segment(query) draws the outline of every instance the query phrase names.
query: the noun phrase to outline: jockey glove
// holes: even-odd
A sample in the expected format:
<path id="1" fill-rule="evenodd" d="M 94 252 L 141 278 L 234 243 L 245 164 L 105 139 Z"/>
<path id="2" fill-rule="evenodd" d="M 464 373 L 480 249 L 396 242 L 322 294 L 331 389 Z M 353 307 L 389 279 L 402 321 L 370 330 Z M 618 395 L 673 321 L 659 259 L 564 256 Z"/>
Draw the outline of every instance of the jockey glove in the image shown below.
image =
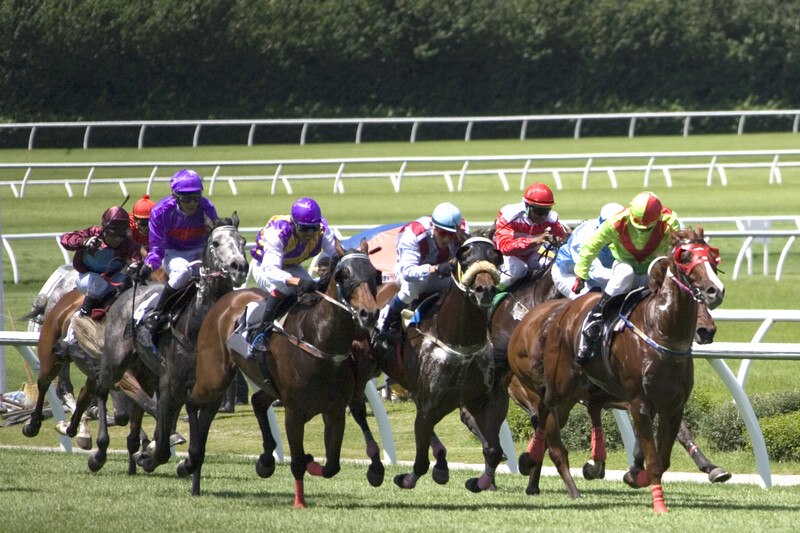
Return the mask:
<path id="1" fill-rule="evenodd" d="M 308 293 L 316 291 L 316 284 L 313 280 L 301 278 L 298 285 L 298 289 L 300 293 Z"/>
<path id="2" fill-rule="evenodd" d="M 572 292 L 576 294 L 580 293 L 583 289 L 585 285 L 585 280 L 579 277 L 576 277 L 575 281 L 572 287 Z"/>
<path id="3" fill-rule="evenodd" d="M 444 278 L 452 274 L 454 267 L 451 262 L 444 262 L 437 265 L 435 271 L 437 275 Z"/>
<path id="4" fill-rule="evenodd" d="M 143 262 L 141 266 L 138 271 L 135 277 L 136 277 L 137 282 L 141 283 L 146 282 L 149 278 L 153 271 L 151 266 Z"/>
<path id="5" fill-rule="evenodd" d="M 101 245 L 101 241 L 99 237 L 95 236 L 91 236 L 84 240 L 82 244 L 85 250 L 91 253 L 99 249 Z"/>

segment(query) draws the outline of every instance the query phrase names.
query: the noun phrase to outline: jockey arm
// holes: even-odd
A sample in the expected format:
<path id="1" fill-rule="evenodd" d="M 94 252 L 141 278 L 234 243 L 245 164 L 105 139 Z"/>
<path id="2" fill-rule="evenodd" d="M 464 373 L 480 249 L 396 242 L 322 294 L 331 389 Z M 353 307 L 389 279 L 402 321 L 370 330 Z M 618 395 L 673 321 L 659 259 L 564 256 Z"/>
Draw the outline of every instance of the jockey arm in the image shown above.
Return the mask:
<path id="1" fill-rule="evenodd" d="M 590 278 L 590 269 L 593 262 L 603 248 L 613 242 L 616 232 L 612 224 L 608 220 L 599 226 L 598 230 L 581 246 L 579 258 L 575 266 L 575 275 L 580 278 L 586 280 Z"/>
<path id="2" fill-rule="evenodd" d="M 421 264 L 422 260 L 419 242 L 416 235 L 410 228 L 406 228 L 400 237 L 397 247 L 398 260 L 397 261 L 396 270 L 400 277 L 407 280 L 420 281 L 428 278 L 431 274 L 431 265 L 427 264 Z"/>

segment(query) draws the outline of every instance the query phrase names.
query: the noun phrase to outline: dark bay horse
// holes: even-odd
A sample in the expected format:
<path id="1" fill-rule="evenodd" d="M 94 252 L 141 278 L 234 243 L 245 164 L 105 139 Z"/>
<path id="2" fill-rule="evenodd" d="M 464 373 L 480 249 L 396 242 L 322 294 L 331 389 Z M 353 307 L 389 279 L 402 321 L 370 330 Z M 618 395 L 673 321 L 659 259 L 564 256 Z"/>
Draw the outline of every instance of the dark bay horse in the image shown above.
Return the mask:
<path id="1" fill-rule="evenodd" d="M 373 346 L 380 369 L 410 392 L 416 404 L 415 434 L 416 452 L 413 473 L 397 475 L 394 480 L 400 488 L 414 488 L 419 477 L 428 471 L 430 464 L 428 449 L 432 442 L 437 463 L 432 476 L 437 483 L 447 483 L 449 474 L 443 448 L 436 445 L 434 426 L 450 412 L 461 407 L 465 408 L 484 440 L 485 469 L 481 476 L 467 481 L 467 488 L 474 491 L 486 490 L 494 487 L 494 472 L 502 458 L 499 431 L 507 410 L 508 396 L 504 388 L 495 386 L 491 345 L 487 336 L 488 312 L 495 294 L 502 256 L 490 240 L 480 237 L 467 240 L 454 257 L 458 267 L 452 288 L 445 294 L 438 307 L 409 328 L 398 352 L 382 350 L 377 344 Z"/>
<path id="2" fill-rule="evenodd" d="M 239 220 L 235 211 L 231 218 L 218 219 L 209 227 L 210 233 L 203 256 L 198 280 L 182 295 L 188 300 L 171 322 L 167 330 L 157 335 L 157 354 L 153 349 L 150 334 L 132 318 L 133 311 L 144 300 L 160 290 L 161 286 L 152 284 L 145 287 L 136 286 L 125 292 L 109 310 L 103 347 L 98 392 L 99 429 L 96 449 L 90 457 L 89 466 L 93 471 L 100 468 L 105 461 L 109 439 L 105 421 L 106 400 L 109 389 L 138 358 L 158 379 L 158 397 L 154 452 L 146 450 L 132 457 L 147 472 L 151 472 L 158 466 L 167 462 L 170 456 L 170 438 L 189 390 L 194 382 L 195 366 L 195 345 L 201 322 L 212 305 L 222 296 L 245 282 L 249 270 L 244 251 L 245 240 L 238 231 Z"/>
<path id="3" fill-rule="evenodd" d="M 661 477 L 670 464 L 670 455 L 682 418 L 684 406 L 693 386 L 692 341 L 696 332 L 697 310 L 700 301 L 712 310 L 720 304 L 724 296 L 724 288 L 716 273 L 719 253 L 704 242 L 702 228 L 682 230 L 671 235 L 673 246 L 661 287 L 637 305 L 627 318 L 623 318 L 624 328 L 611 339 L 608 355 L 595 357 L 587 366 L 579 367 L 575 362 L 583 321 L 598 299 L 598 294 L 589 294 L 572 301 L 557 300 L 544 302 L 532 309 L 515 330 L 509 344 L 509 362 L 515 375 L 525 386 L 537 391 L 542 399 L 538 409 L 542 428 L 538 429 L 531 452 L 533 461 L 542 462 L 545 437 L 550 448 L 552 458 L 560 473 L 566 463 L 567 453 L 560 436 L 562 405 L 571 401 L 588 379 L 616 401 L 628 404 L 645 460 L 646 469 L 634 467 L 626 474 L 627 482 L 640 487 L 651 486 L 654 512 L 667 512 L 661 485 Z M 600 400 L 590 399 L 590 407 L 596 407 Z M 659 421 L 656 436 L 653 429 L 656 416 Z"/>
<path id="4" fill-rule="evenodd" d="M 350 252 L 331 265 L 329 280 L 320 280 L 319 284 L 324 293 L 302 297 L 289 311 L 282 326 L 272 333 L 269 350 L 263 361 L 245 357 L 229 349 L 226 343 L 248 303 L 263 300 L 267 294 L 259 289 L 239 290 L 224 296 L 208 311 L 198 336 L 196 379 L 187 403 L 190 425 L 189 458 L 179 463 L 179 475 L 193 475 L 192 495 L 200 495 L 200 476 L 209 429 L 224 393 L 232 380 L 237 367 L 260 389 L 252 396 L 253 409 L 261 430 L 263 451 L 256 464 L 257 475 L 267 478 L 275 471 L 274 451 L 276 447 L 266 411 L 274 400 L 280 398 L 285 408 L 285 429 L 291 455 L 291 470 L 295 480 L 294 507 L 306 508 L 303 477 L 307 473 L 328 478 L 338 473 L 347 406 L 354 394 L 355 372 L 351 351 L 354 340 L 363 336 L 362 329 L 374 327 L 379 314 L 375 299 L 378 273 L 368 258 L 366 241 L 362 241 L 361 252 Z M 326 461 L 323 468 L 305 451 L 303 441 L 306 422 L 318 414 L 323 415 Z M 262 368 L 270 375 L 265 378 Z"/>

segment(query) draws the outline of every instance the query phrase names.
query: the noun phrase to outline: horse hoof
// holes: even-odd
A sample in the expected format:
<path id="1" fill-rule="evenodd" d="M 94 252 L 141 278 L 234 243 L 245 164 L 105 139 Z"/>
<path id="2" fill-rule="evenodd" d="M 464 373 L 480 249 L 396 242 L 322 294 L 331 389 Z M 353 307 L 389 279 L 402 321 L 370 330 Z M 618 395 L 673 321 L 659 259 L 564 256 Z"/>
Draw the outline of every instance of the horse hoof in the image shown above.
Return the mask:
<path id="1" fill-rule="evenodd" d="M 444 485 L 448 483 L 449 479 L 449 468 L 440 468 L 434 467 L 432 470 L 432 477 L 435 482 L 440 485 Z"/>
<path id="2" fill-rule="evenodd" d="M 724 483 L 732 477 L 731 473 L 720 467 L 716 467 L 708 474 L 709 478 L 709 481 L 713 483 Z"/>
<path id="3" fill-rule="evenodd" d="M 638 473 L 638 469 L 635 476 L 632 470 L 628 470 L 623 477 L 623 482 L 632 488 L 637 489 L 641 488 L 637 481 Z"/>
<path id="4" fill-rule="evenodd" d="M 526 495 L 531 495 L 533 496 L 540 495 L 540 491 L 541 492 L 539 487 L 534 485 L 528 485 L 525 490 Z"/>
<path id="5" fill-rule="evenodd" d="M 534 462 L 531 458 L 529 453 L 525 452 L 520 455 L 518 459 L 518 469 L 520 474 L 528 477 L 530 473 L 530 469 L 534 466 Z"/>
<path id="6" fill-rule="evenodd" d="M 370 465 L 367 472 L 367 479 L 369 483 L 372 487 L 380 487 L 384 481 L 385 473 L 385 469 L 383 464 L 379 462 Z"/>
<path id="7" fill-rule="evenodd" d="M 29 423 L 23 426 L 22 431 L 24 436 L 30 438 L 34 437 L 39 434 L 40 427 Z"/>
<path id="8" fill-rule="evenodd" d="M 179 478 L 185 478 L 189 476 L 192 472 L 190 472 L 186 465 L 186 459 L 182 459 L 178 464 L 176 468 L 176 473 Z"/>
<path id="9" fill-rule="evenodd" d="M 103 467 L 105 463 L 105 459 L 100 460 L 95 454 L 90 454 L 88 461 L 88 467 L 91 472 L 98 472 Z"/>
<path id="10" fill-rule="evenodd" d="M 270 455 L 266 456 L 266 455 L 259 458 L 256 463 L 256 471 L 258 476 L 265 479 L 270 477 L 274 474 L 275 470 L 275 462 L 274 458 Z"/>
<path id="11" fill-rule="evenodd" d="M 187 442 L 185 438 L 180 433 L 176 432 L 171 435 L 169 441 L 170 447 L 184 444 Z"/>
<path id="12" fill-rule="evenodd" d="M 600 479 L 604 479 L 605 475 L 605 461 L 600 461 L 588 460 L 584 465 L 582 471 L 584 478 L 588 480 Z"/>
<path id="13" fill-rule="evenodd" d="M 394 477 L 393 481 L 396 485 L 402 489 L 413 489 L 416 485 L 416 481 L 409 482 L 408 486 L 405 482 L 407 476 L 406 474 L 399 474 Z"/>
<path id="14" fill-rule="evenodd" d="M 91 450 L 93 446 L 92 439 L 91 437 L 77 437 L 75 440 L 76 444 L 80 449 L 85 450 Z"/>

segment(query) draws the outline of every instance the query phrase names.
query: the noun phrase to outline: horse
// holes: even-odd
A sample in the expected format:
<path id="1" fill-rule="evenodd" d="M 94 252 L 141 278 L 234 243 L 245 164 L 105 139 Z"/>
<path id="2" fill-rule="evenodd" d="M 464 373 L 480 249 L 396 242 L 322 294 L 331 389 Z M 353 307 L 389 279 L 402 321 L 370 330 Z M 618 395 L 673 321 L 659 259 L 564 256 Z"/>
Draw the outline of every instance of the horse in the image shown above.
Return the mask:
<path id="1" fill-rule="evenodd" d="M 469 239 L 458 249 L 455 258 L 457 269 L 452 287 L 432 307 L 423 302 L 417 310 L 420 321 L 409 327 L 403 340 L 395 349 L 386 350 L 377 342 L 372 345 L 379 368 L 412 394 L 416 405 L 415 431 L 416 454 L 412 473 L 396 475 L 393 482 L 401 488 L 412 489 L 429 468 L 428 445 L 432 447 L 436 463 L 431 477 L 439 484 L 447 483 L 449 476 L 445 450 L 435 437 L 434 428 L 441 419 L 455 409 L 463 407 L 472 418 L 478 431 L 485 437 L 483 447 L 486 468 L 480 477 L 468 480 L 465 487 L 474 492 L 493 488 L 495 469 L 503 457 L 498 433 L 507 411 L 508 397 L 503 388 L 495 386 L 491 346 L 487 334 L 489 308 L 496 293 L 502 256 L 489 239 L 478 237 Z"/>
<path id="2" fill-rule="evenodd" d="M 354 363 L 351 351 L 354 340 L 362 338 L 364 329 L 373 328 L 379 316 L 375 299 L 378 273 L 367 256 L 367 242 L 363 240 L 359 252 L 350 252 L 332 263 L 329 274 L 317 284 L 322 292 L 299 299 L 289 310 L 282 324 L 274 326 L 268 354 L 262 359 L 244 357 L 225 344 L 234 331 L 237 321 L 249 303 L 263 300 L 267 294 L 259 289 L 245 289 L 223 296 L 208 312 L 198 334 L 196 379 L 187 401 L 190 429 L 189 457 L 178 464 L 179 475 L 192 475 L 192 495 L 200 495 L 200 478 L 209 429 L 224 394 L 238 367 L 259 389 L 250 399 L 262 434 L 263 450 L 255 465 L 259 477 L 268 478 L 275 472 L 275 445 L 266 411 L 275 399 L 281 399 L 285 410 L 285 429 L 291 455 L 291 470 L 295 480 L 294 508 L 305 508 L 304 473 L 330 478 L 340 471 L 340 455 L 347 406 L 353 396 L 355 380 Z M 324 468 L 305 452 L 303 443 L 305 423 L 318 414 L 323 414 L 326 460 Z"/>
<path id="3" fill-rule="evenodd" d="M 62 373 L 65 365 L 72 361 L 86 376 L 86 381 L 79 394 L 69 423 L 63 422 L 56 423 L 56 430 L 62 434 L 76 439 L 76 444 L 83 449 L 92 449 L 92 440 L 87 426 L 82 418 L 93 397 L 99 372 L 99 360 L 88 351 L 84 345 L 74 340 L 67 342 L 65 338 L 71 323 L 75 322 L 75 313 L 81 307 L 84 296 L 76 289 L 72 289 L 62 295 L 60 299 L 51 307 L 49 305 L 42 322 L 37 347 L 40 366 L 37 383 L 39 393 L 30 421 L 22 428 L 24 436 L 31 437 L 36 436 L 41 429 L 43 404 L 48 388 L 57 375 Z M 127 425 L 130 418 L 130 404 L 125 395 L 147 406 L 154 412 L 155 406 L 143 389 L 134 374 L 130 372 L 121 375 L 116 386 L 126 395 L 114 390 L 113 396 L 115 407 L 115 423 L 119 425 Z M 130 430 L 136 429 L 136 436 L 140 435 L 138 429 L 132 426 Z"/>
<path id="4" fill-rule="evenodd" d="M 154 435 L 155 450 L 146 449 L 141 452 L 129 445 L 129 473 L 134 461 L 147 472 L 168 461 L 170 455 L 171 435 L 183 404 L 194 379 L 195 367 L 195 344 L 202 319 L 214 303 L 221 297 L 246 281 L 248 266 L 245 256 L 245 240 L 238 231 L 239 216 L 234 212 L 231 218 L 220 218 L 208 226 L 210 234 L 204 251 L 199 277 L 181 296 L 184 300 L 174 307 L 176 315 L 170 323 L 169 329 L 156 336 L 157 353 L 150 333 L 133 318 L 135 308 L 161 290 L 161 285 L 149 284 L 142 289 L 136 285 L 121 296 L 109 310 L 107 315 L 97 394 L 98 398 L 99 424 L 96 450 L 89 457 L 89 468 L 93 471 L 99 470 L 105 462 L 109 440 L 105 417 L 107 395 L 111 387 L 137 359 L 158 377 L 156 429 Z"/>
<path id="5" fill-rule="evenodd" d="M 509 363 L 516 377 L 527 387 L 540 392 L 539 417 L 544 426 L 537 429 L 530 454 L 533 461 L 541 462 L 544 452 L 544 436 L 550 448 L 551 458 L 561 473 L 566 467 L 567 453 L 560 436 L 561 418 L 566 410 L 563 406 L 571 401 L 588 380 L 603 391 L 602 397 L 629 404 L 636 434 L 642 446 L 646 468 L 632 467 L 625 475 L 627 483 L 640 487 L 651 486 L 653 510 L 657 513 L 667 513 L 661 482 L 662 474 L 669 467 L 671 450 L 678 432 L 685 404 L 693 384 L 693 364 L 690 354 L 697 323 L 697 307 L 701 302 L 711 310 L 720 305 L 724 297 L 724 287 L 717 275 L 718 252 L 704 241 L 702 228 L 675 231 L 671 236 L 672 246 L 662 283 L 657 291 L 647 296 L 628 313 L 619 315 L 624 329 L 610 337 L 605 354 L 592 359 L 584 368 L 576 364 L 575 357 L 582 335 L 582 324 L 600 296 L 591 293 L 570 301 L 558 300 L 546 301 L 533 308 L 513 332 L 508 349 Z M 589 396 L 589 406 L 596 409 L 602 400 Z M 659 420 L 657 434 L 653 430 L 653 421 L 656 416 Z"/>

